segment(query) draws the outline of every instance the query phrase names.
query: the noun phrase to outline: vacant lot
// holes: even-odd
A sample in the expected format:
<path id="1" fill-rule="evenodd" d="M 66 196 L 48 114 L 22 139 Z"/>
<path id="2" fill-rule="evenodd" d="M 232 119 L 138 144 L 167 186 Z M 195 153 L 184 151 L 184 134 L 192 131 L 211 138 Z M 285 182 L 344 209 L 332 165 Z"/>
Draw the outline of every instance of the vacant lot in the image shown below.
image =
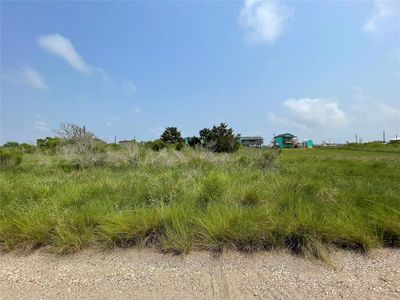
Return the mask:
<path id="1" fill-rule="evenodd" d="M 288 150 L 281 153 L 269 150 L 241 149 L 233 154 L 218 154 L 199 149 L 185 148 L 181 151 L 166 149 L 156 152 L 134 143 L 127 147 L 109 147 L 100 166 L 77 169 L 68 162 L 68 153 L 50 154 L 36 151 L 24 155 L 21 165 L 2 167 L 0 177 L 0 245 L 4 251 L 19 250 L 27 251 L 42 247 L 58 253 L 70 253 L 88 247 L 110 248 L 117 247 L 146 246 L 165 252 L 186 253 L 193 249 L 217 251 L 232 249 L 243 251 L 284 248 L 309 257 L 327 258 L 326 249 L 332 247 L 349 248 L 362 251 L 385 246 L 400 246 L 400 152 L 387 152 L 335 149 Z"/>

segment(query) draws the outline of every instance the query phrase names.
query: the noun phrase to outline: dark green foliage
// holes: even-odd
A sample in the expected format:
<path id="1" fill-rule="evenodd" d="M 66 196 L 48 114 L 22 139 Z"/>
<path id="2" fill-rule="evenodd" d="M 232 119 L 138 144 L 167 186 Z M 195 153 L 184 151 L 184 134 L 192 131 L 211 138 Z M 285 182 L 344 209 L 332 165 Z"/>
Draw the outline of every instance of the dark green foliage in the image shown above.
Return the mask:
<path id="1" fill-rule="evenodd" d="M 190 137 L 188 142 L 189 146 L 193 148 L 197 146 L 201 145 L 201 139 L 199 137 L 195 136 L 191 137 Z"/>
<path id="2" fill-rule="evenodd" d="M 35 150 L 36 149 L 35 146 L 25 143 L 23 143 L 19 145 L 19 149 L 20 149 L 22 153 L 33 153 Z"/>
<path id="3" fill-rule="evenodd" d="M 22 143 L 20 144 L 16 142 L 7 142 L 1 147 L 0 148 L 7 149 L 11 151 L 14 151 L 24 153 L 33 153 L 35 150 L 35 146 L 26 143 Z"/>
<path id="4" fill-rule="evenodd" d="M 18 147 L 19 145 L 19 143 L 18 142 L 10 141 L 8 142 L 7 142 L 2 146 L 5 147 Z"/>
<path id="5" fill-rule="evenodd" d="M 44 139 L 37 139 L 36 143 L 38 148 L 43 151 L 46 151 L 52 154 L 55 154 L 58 146 L 61 144 L 62 141 L 63 140 L 57 137 L 47 137 Z"/>
<path id="6" fill-rule="evenodd" d="M 240 135 L 235 135 L 232 128 L 228 128 L 228 124 L 222 123 L 218 126 L 213 125 L 212 129 L 205 128 L 200 130 L 199 134 L 203 145 L 207 148 L 214 152 L 234 152 L 238 150 L 240 145 L 239 140 Z"/>
<path id="7" fill-rule="evenodd" d="M 175 127 L 167 127 L 162 134 L 160 138 L 160 140 L 167 144 L 173 144 L 184 141 L 183 140 L 181 134 L 181 132 Z"/>
<path id="8" fill-rule="evenodd" d="M 145 146 L 157 152 L 165 148 L 166 146 L 166 144 L 161 140 L 156 140 L 154 141 L 150 141 L 145 143 Z"/>
<path id="9" fill-rule="evenodd" d="M 180 141 L 175 144 L 175 148 L 177 151 L 181 151 L 184 147 L 185 145 L 183 141 L 182 140 Z"/>

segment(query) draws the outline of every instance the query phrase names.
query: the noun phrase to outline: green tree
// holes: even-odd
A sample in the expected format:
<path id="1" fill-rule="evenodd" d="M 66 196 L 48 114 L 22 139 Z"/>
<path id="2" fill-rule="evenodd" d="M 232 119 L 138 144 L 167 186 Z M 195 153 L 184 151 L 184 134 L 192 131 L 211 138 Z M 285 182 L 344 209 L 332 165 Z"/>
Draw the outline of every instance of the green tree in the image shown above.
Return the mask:
<path id="1" fill-rule="evenodd" d="M 189 146 L 194 148 L 195 146 L 200 145 L 201 145 L 201 139 L 199 137 L 195 136 L 191 137 L 190 137 L 188 142 Z"/>
<path id="2" fill-rule="evenodd" d="M 160 140 L 167 144 L 174 144 L 182 141 L 183 140 L 181 134 L 181 132 L 175 127 L 167 127 L 162 134 L 160 138 Z"/>
<path id="3" fill-rule="evenodd" d="M 227 124 L 222 123 L 218 126 L 213 125 L 212 129 L 205 128 L 199 131 L 201 141 L 204 146 L 209 149 L 215 152 L 233 152 L 238 150 L 239 146 L 239 141 L 240 135 L 235 135 L 232 128 L 229 128 Z"/>

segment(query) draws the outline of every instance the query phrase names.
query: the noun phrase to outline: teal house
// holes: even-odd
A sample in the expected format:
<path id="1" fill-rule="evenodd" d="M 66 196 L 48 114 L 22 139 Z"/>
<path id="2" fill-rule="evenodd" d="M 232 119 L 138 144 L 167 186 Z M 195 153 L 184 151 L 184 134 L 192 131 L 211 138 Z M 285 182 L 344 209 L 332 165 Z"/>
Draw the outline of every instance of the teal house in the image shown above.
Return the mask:
<path id="1" fill-rule="evenodd" d="M 285 133 L 281 134 L 274 136 L 272 143 L 273 143 L 274 147 L 281 148 L 296 148 L 300 146 L 298 142 L 298 140 L 297 136 L 294 135 L 289 133 Z"/>
<path id="2" fill-rule="evenodd" d="M 313 148 L 313 141 L 311 140 L 307 140 L 302 142 L 302 146 L 305 148 Z"/>

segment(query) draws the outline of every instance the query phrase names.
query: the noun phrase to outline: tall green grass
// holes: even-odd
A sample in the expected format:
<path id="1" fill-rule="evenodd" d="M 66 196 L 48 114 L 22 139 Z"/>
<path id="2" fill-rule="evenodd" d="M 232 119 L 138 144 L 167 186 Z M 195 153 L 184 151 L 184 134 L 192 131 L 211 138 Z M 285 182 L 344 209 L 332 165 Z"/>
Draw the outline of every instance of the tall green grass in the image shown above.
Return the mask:
<path id="1" fill-rule="evenodd" d="M 49 156 L 39 153 L 25 154 L 21 165 L 0 170 L 0 247 L 5 251 L 30 251 L 43 247 L 60 254 L 72 253 L 88 247 L 107 249 L 115 247 L 152 247 L 162 252 L 187 253 L 196 248 L 219 252 L 228 249 L 243 251 L 254 251 L 270 249 L 288 249 L 303 256 L 327 259 L 327 249 L 337 247 L 365 251 L 379 247 L 400 247 L 400 155 L 387 157 L 387 153 L 354 151 L 358 155 L 348 154 L 350 150 L 294 150 L 278 153 L 255 149 L 243 149 L 233 154 L 217 154 L 195 149 L 185 149 L 180 152 L 168 148 L 157 152 L 136 148 L 134 153 L 116 149 L 109 153 L 105 165 L 79 170 L 59 164 L 67 159 L 61 154 Z"/>

